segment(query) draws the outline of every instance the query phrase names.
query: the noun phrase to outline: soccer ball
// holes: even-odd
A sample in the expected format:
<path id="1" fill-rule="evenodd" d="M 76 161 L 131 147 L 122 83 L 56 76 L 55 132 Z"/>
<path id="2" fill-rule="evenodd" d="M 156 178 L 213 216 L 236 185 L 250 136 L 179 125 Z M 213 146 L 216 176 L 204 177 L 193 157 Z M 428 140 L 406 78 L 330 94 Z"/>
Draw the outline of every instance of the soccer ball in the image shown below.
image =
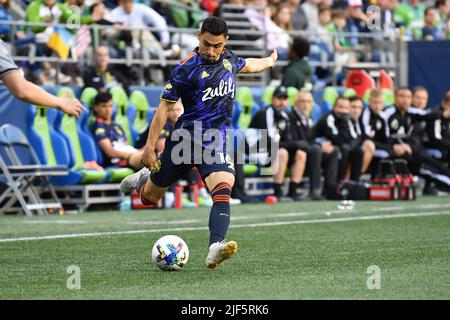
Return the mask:
<path id="1" fill-rule="evenodd" d="M 187 245 L 184 240 L 177 236 L 173 235 L 167 235 L 157 240 L 153 247 L 152 252 L 152 258 L 153 262 L 157 265 L 157 267 L 164 271 L 178 271 L 184 268 L 189 258 L 189 250 Z"/>

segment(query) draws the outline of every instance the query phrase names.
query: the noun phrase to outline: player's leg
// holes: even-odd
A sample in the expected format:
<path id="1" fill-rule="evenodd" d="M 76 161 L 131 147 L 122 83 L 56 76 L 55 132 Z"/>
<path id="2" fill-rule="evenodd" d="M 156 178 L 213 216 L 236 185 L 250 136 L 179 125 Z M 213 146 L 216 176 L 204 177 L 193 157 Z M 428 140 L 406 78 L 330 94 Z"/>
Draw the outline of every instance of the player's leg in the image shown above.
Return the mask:
<path id="1" fill-rule="evenodd" d="M 213 172 L 206 177 L 205 182 L 207 187 L 210 191 L 213 202 L 213 206 L 211 208 L 209 221 L 210 235 L 210 245 L 216 242 L 220 242 L 224 240 L 227 232 L 230 221 L 230 200 L 231 190 L 234 184 L 235 178 L 233 174 L 229 172 Z"/>
<path id="2" fill-rule="evenodd" d="M 234 241 L 225 242 L 225 237 L 227 233 L 230 221 L 230 198 L 231 190 L 235 182 L 234 169 L 231 164 L 223 163 L 225 164 L 217 164 L 207 165 L 203 164 L 198 167 L 201 175 L 207 187 L 210 191 L 213 202 L 210 213 L 209 223 L 210 235 L 210 243 L 209 250 L 206 261 L 207 267 L 213 269 L 218 267 L 221 262 L 235 255 L 237 248 L 237 243 Z"/>
<path id="3" fill-rule="evenodd" d="M 155 169 L 151 173 L 147 168 L 143 168 L 138 172 L 131 175 L 123 179 L 120 186 L 120 190 L 125 194 L 129 194 L 133 189 L 137 191 L 141 198 L 142 203 L 146 205 L 155 206 L 167 190 L 169 186 L 182 177 L 190 170 L 192 169 L 193 164 L 174 164 L 171 157 L 174 144 L 168 141 L 162 154 Z"/>

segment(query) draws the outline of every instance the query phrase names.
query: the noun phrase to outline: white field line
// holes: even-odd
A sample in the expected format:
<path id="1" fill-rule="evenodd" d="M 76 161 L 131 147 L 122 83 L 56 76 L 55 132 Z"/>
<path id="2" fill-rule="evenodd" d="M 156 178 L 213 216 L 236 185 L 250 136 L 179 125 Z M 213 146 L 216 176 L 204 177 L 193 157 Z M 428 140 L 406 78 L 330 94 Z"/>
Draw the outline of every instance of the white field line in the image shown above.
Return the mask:
<path id="1" fill-rule="evenodd" d="M 84 221 L 78 221 L 60 220 L 51 220 L 45 221 L 37 220 L 35 221 L 24 221 L 20 223 L 25 224 L 86 224 L 86 222 Z"/>
<path id="2" fill-rule="evenodd" d="M 251 228 L 272 226 L 289 225 L 311 224 L 324 223 L 358 221 L 372 220 L 401 218 L 418 217 L 433 216 L 450 215 L 450 211 L 442 211 L 438 212 L 418 212 L 412 213 L 390 214 L 364 216 L 318 219 L 302 220 L 282 221 L 249 224 L 231 225 L 230 228 Z M 0 243 L 23 241 L 45 240 L 74 238 L 107 236 L 131 234 L 138 234 L 151 233 L 168 232 L 173 233 L 177 231 L 185 231 L 208 230 L 208 227 L 181 227 L 179 228 L 149 229 L 103 232 L 82 233 L 70 234 L 65 234 L 45 236 L 23 237 L 0 239 Z"/>

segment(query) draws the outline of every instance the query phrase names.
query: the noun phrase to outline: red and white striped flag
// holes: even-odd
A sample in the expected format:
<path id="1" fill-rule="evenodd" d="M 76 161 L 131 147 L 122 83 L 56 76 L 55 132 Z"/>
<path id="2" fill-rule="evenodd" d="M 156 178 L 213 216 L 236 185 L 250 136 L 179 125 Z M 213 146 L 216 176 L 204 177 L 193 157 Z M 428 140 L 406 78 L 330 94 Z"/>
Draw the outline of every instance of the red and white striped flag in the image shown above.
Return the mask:
<path id="1" fill-rule="evenodd" d="M 86 26 L 82 26 L 76 34 L 76 39 L 75 44 L 72 48 L 72 57 L 77 60 L 86 52 L 89 47 L 90 43 L 91 45 L 92 39 L 90 29 Z"/>

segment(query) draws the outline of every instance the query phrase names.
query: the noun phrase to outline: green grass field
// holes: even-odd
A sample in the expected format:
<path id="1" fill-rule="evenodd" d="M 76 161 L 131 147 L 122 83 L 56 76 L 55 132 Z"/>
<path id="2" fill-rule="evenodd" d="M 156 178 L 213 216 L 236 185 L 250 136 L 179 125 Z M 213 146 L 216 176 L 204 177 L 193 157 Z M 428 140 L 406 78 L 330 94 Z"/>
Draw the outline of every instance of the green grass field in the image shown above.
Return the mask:
<path id="1" fill-rule="evenodd" d="M 238 241 L 239 247 L 237 256 L 223 263 L 218 270 L 209 270 L 205 266 L 209 233 L 207 229 L 208 208 L 175 210 L 88 212 L 76 215 L 36 217 L 12 216 L 0 216 L 0 299 L 450 299 L 450 197 L 433 197 L 410 202 L 357 202 L 354 211 L 337 210 L 337 202 L 303 202 L 279 204 L 272 206 L 261 204 L 232 207 L 232 220 L 227 239 Z M 182 272 L 162 272 L 151 263 L 151 249 L 156 239 L 167 234 L 176 234 L 183 238 L 190 248 L 190 260 Z M 72 265 L 79 266 L 81 274 L 81 290 L 68 290 L 66 284 L 68 277 L 67 268 Z M 367 289 L 368 267 L 374 265 L 380 268 L 380 289 L 371 290 Z"/>

